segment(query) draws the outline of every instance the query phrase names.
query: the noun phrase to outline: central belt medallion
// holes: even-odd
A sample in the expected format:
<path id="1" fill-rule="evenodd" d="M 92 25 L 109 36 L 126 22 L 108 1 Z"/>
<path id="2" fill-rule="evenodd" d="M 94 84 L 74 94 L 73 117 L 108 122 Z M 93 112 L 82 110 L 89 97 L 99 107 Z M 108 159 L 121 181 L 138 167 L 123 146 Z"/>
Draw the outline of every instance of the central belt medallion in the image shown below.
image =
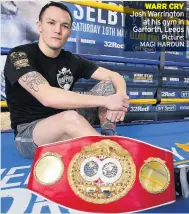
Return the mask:
<path id="1" fill-rule="evenodd" d="M 130 191 L 133 186 L 136 176 L 136 168 L 133 160 L 129 152 L 123 148 L 117 143 L 115 141 L 107 140 L 103 140 L 86 147 L 80 152 L 75 155 L 72 160 L 69 166 L 68 171 L 68 177 L 69 183 L 72 189 L 76 195 L 86 201 L 91 202 L 97 204 L 106 204 L 118 200 L 124 196 Z"/>

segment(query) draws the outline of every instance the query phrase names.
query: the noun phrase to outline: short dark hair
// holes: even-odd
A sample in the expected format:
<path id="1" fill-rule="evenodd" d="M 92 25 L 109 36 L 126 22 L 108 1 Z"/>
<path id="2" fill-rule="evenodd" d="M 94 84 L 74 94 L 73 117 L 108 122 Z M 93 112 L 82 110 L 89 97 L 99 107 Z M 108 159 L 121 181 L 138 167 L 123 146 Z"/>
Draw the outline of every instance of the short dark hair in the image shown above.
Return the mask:
<path id="1" fill-rule="evenodd" d="M 53 6 L 57 7 L 67 12 L 68 12 L 69 16 L 70 14 L 71 22 L 72 25 L 73 20 L 72 14 L 71 13 L 67 6 L 65 5 L 61 2 L 54 2 L 52 1 L 50 2 L 44 6 L 42 8 L 39 14 L 39 21 L 43 20 L 42 19 L 43 14 L 48 7 Z"/>

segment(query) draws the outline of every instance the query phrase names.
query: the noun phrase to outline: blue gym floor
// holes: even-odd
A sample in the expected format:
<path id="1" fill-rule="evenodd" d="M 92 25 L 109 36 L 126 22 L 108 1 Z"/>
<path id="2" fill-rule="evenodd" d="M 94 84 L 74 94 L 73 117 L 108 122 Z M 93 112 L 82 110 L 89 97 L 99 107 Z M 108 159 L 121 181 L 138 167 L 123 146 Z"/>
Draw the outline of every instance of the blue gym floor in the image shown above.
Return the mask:
<path id="1" fill-rule="evenodd" d="M 1 198 L 1 209 L 0 213 L 20 214 L 25 213 L 51 213 L 55 214 L 64 213 L 75 213 L 75 212 L 59 206 L 42 198 L 30 193 L 26 188 L 32 160 L 23 158 L 17 151 L 14 144 L 13 133 L 11 132 L 2 132 L 1 139 Z M 189 165 L 189 152 L 187 149 L 187 142 L 189 145 L 189 121 L 185 121 L 181 122 L 174 122 L 153 124 L 135 125 L 124 125 L 118 127 L 117 130 L 119 135 L 125 136 L 137 139 L 171 150 L 174 154 L 175 167 L 184 164 Z M 177 198 L 175 203 L 161 207 L 141 212 L 142 213 L 189 213 L 189 199 Z M 177 147 L 175 143 L 185 144 L 186 147 L 182 148 Z"/>

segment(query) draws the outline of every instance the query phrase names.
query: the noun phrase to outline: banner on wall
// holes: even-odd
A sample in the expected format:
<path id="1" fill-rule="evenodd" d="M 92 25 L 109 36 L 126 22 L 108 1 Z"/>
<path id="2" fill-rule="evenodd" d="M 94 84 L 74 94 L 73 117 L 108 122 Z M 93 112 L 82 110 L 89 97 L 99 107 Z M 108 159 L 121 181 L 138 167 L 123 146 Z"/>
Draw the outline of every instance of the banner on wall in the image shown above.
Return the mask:
<path id="1" fill-rule="evenodd" d="M 159 59 L 159 52 L 154 48 L 147 48 L 141 51 L 137 44 L 145 39 L 147 35 L 146 33 L 138 34 L 134 33 L 133 30 L 127 30 L 126 26 L 128 25 L 133 27 L 137 22 L 141 23 L 144 19 L 141 17 L 131 17 L 131 14 L 127 14 L 105 10 L 89 7 L 81 6 L 74 4 L 64 3 L 68 6 L 72 13 L 74 18 L 71 35 L 67 43 L 64 48 L 72 52 L 82 54 L 105 55 L 140 58 L 153 59 Z M 2 26 L 2 38 L 1 45 L 4 47 L 12 47 L 30 42 L 36 41 L 38 38 L 38 33 L 36 27 L 36 20 L 38 20 L 38 15 L 41 8 L 44 4 L 44 2 L 37 2 L 25 1 L 23 2 L 15 1 L 2 2 L 1 18 Z M 186 61 L 186 52 L 181 52 L 177 53 L 175 51 L 166 55 L 180 60 L 178 61 Z M 131 1 L 129 2 L 124 2 L 124 6 L 132 8 L 143 8 L 143 3 Z M 104 3 L 123 6 L 123 1 L 115 1 L 107 2 Z M 132 45 L 132 49 L 124 49 L 125 41 L 128 44 Z M 157 35 L 151 35 L 152 39 L 156 39 Z"/>
<path id="2" fill-rule="evenodd" d="M 129 112 L 188 112 L 189 110 L 189 104 L 162 104 L 160 105 L 155 106 L 149 105 L 130 105 L 129 110 Z"/>

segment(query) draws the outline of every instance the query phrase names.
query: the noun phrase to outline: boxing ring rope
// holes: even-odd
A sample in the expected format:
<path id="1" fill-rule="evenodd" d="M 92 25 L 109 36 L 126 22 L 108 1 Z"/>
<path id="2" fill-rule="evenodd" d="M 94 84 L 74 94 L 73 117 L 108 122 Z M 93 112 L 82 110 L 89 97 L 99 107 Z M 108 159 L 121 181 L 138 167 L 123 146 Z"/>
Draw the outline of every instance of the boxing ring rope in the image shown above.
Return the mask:
<path id="1" fill-rule="evenodd" d="M 91 55 L 83 54 L 79 54 L 79 56 L 83 57 L 90 60 L 99 61 L 113 62 L 122 63 L 139 63 L 144 64 L 159 65 L 161 61 L 157 60 L 149 60 L 143 59 L 125 58 L 121 57 L 103 56 Z M 189 103 L 189 98 L 162 98 L 161 100 L 161 104 L 168 104 L 185 103 Z M 158 100 L 154 99 L 130 99 L 130 104 L 136 105 L 149 104 L 156 104 Z M 182 66 L 189 67 L 189 63 L 184 63 L 167 61 L 165 63 L 166 66 Z M 11 48 L 6 48 L 2 47 L 1 49 L 1 53 L 2 55 L 6 55 L 9 53 L 10 49 Z M 7 102 L 5 101 L 1 101 L 1 106 L 2 108 L 6 108 L 7 106 Z"/>
<path id="2" fill-rule="evenodd" d="M 185 103 L 189 103 L 189 98 L 170 98 L 172 99 L 166 98 L 162 98 L 161 100 L 161 104 L 172 104 Z M 151 104 L 156 104 L 157 102 L 157 100 L 155 99 L 130 99 L 129 103 L 133 105 L 141 105 L 146 104 L 144 105 Z M 4 108 L 8 107 L 7 104 L 7 102 L 5 101 L 1 101 L 1 107 Z"/>
<path id="3" fill-rule="evenodd" d="M 126 14 L 133 14 L 133 10 L 135 12 L 141 12 L 143 11 L 139 9 L 135 9 L 127 7 L 126 7 L 110 4 L 105 3 L 97 2 L 93 0 L 89 1 L 69 0 L 63 0 L 63 2 L 85 6 L 96 8 L 102 9 L 109 10 Z M 149 15 L 146 13 L 144 13 L 146 17 L 157 19 L 162 19 L 162 16 L 153 17 Z M 178 24 L 182 23 L 181 20 L 181 19 L 176 18 L 172 18 L 168 17 L 168 20 L 173 20 L 177 21 Z M 189 26 L 189 20 L 185 20 L 184 23 L 185 25 Z"/>
<path id="4" fill-rule="evenodd" d="M 156 65 L 160 65 L 160 61 L 158 60 L 149 60 L 143 59 L 131 58 L 127 58 L 114 56 L 102 55 L 104 56 L 85 54 L 75 54 L 78 55 L 89 60 L 98 61 L 112 62 L 123 63 L 130 63 L 141 64 Z M 172 66 L 185 67 L 189 67 L 189 63 L 183 62 L 166 61 L 165 64 L 165 66 Z M 12 48 L 2 47 L 1 48 L 1 55 L 7 55 L 11 49 Z"/>

